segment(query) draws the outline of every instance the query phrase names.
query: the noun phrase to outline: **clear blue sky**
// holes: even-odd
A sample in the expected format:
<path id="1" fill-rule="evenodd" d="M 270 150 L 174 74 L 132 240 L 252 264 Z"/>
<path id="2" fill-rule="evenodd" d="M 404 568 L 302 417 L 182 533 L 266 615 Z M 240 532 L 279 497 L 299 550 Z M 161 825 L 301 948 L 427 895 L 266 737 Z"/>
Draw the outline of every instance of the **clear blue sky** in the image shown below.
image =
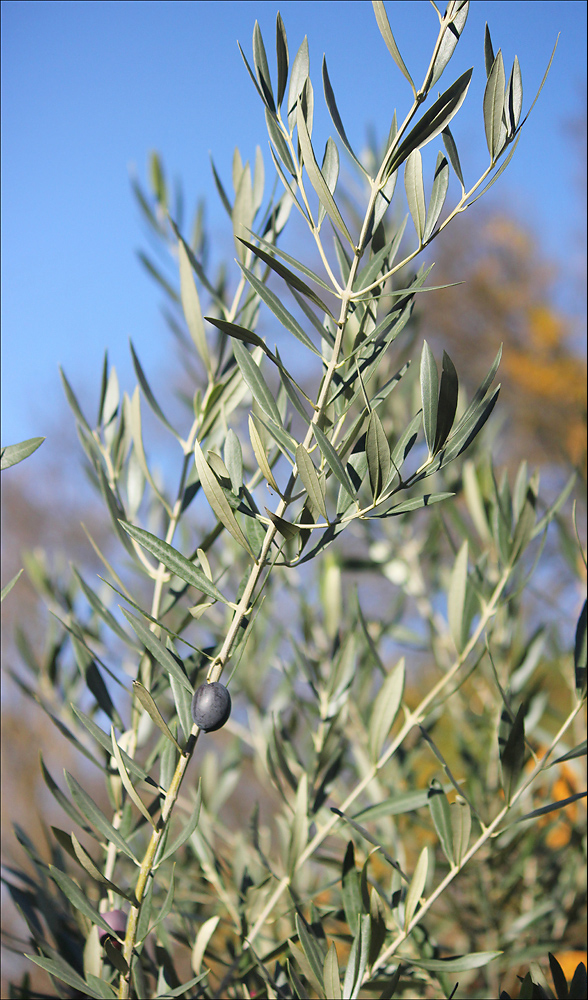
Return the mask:
<path id="1" fill-rule="evenodd" d="M 238 38 L 249 58 L 254 21 L 259 19 L 271 67 L 275 73 L 275 16 L 279 8 L 287 29 L 291 60 L 307 33 L 316 101 L 322 108 L 321 59 L 326 52 L 330 76 L 351 142 L 360 150 L 370 122 L 383 138 L 396 105 L 400 115 L 409 106 L 409 88 L 386 52 L 368 0 L 237 2 L 108 2 L 2 0 L 2 444 L 44 434 L 62 398 L 57 368 L 62 363 L 73 384 L 96 394 L 105 347 L 125 389 L 135 387 L 127 343 L 131 337 L 149 375 L 162 366 L 173 348 L 158 309 L 163 298 L 140 266 L 134 250 L 145 246 L 139 215 L 128 183 L 131 164 L 144 180 L 149 150 L 160 150 L 169 175 L 183 178 L 189 209 L 200 195 L 207 199 L 211 233 L 232 253 L 226 218 L 213 188 L 208 152 L 228 185 L 234 145 L 250 160 L 261 145 L 268 174 L 272 170 L 262 109 L 236 47 Z M 474 2 L 462 41 L 442 83 L 443 89 L 472 64 L 474 78 L 456 135 L 467 181 L 485 166 L 482 116 L 484 22 L 489 22 L 495 50 L 502 48 L 508 72 L 516 52 L 521 63 L 526 108 L 538 87 L 558 32 L 562 32 L 552 71 L 511 164 L 492 192 L 515 207 L 532 227 L 546 254 L 562 262 L 579 231 L 576 165 L 564 126 L 582 113 L 585 82 L 586 10 L 585 2 Z M 420 83 L 437 29 L 436 13 L 426 1 L 391 2 L 386 5 L 396 40 L 413 77 Z M 334 130 L 322 109 L 314 119 L 319 148 Z"/>

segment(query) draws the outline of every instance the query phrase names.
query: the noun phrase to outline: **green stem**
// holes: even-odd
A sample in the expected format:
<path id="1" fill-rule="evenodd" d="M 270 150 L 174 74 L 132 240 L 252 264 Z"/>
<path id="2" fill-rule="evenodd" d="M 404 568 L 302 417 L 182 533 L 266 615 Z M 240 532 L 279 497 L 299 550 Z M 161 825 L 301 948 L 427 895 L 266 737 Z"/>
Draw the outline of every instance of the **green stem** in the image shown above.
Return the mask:
<path id="1" fill-rule="evenodd" d="M 385 181 L 387 165 L 426 94 L 424 89 L 431 71 L 432 63 L 422 89 L 416 96 L 412 107 L 385 155 L 376 179 L 372 182 L 367 209 L 345 289 L 341 288 L 333 274 L 320 239 L 320 232 L 312 217 L 304 187 L 301 166 L 297 171 L 297 181 L 308 215 L 309 226 L 335 293 L 340 299 L 339 318 L 331 358 L 326 368 L 315 410 L 304 440 L 305 449 L 311 446 L 315 428 L 324 417 L 331 386 L 340 358 L 345 330 L 351 304 L 358 294 L 352 291 L 359 265 L 367 247 L 377 198 Z M 199 731 L 194 725 L 185 751 L 178 763 L 164 801 L 158 826 L 153 832 L 143 859 L 135 890 L 138 905 L 131 908 L 128 920 L 123 953 L 129 971 L 120 977 L 118 997 L 123 1000 L 130 996 L 132 967 L 140 908 L 153 867 L 157 851 L 173 811 L 189 763 L 194 751 Z M 234 613 L 222 646 L 209 671 L 209 680 L 218 680 L 222 674 L 245 618 L 249 615 L 260 578 L 268 566 L 270 553 L 277 531 L 271 523 L 267 528 L 259 555 L 253 564 L 243 593 Z M 429 705 L 455 674 L 475 644 L 491 614 L 508 577 L 506 572 L 470 641 L 452 668 L 429 693 L 416 711 L 408 716 L 398 736 L 343 804 L 343 812 L 370 782 L 413 727 L 421 721 Z M 290 878 L 283 878 L 279 883 L 248 937 L 245 947 L 250 947 L 277 901 L 290 883 Z M 335 816 L 312 839 L 298 860 L 296 870 L 311 856 L 338 820 Z M 285 492 L 277 505 L 276 514 L 282 518 L 292 500 L 298 473 L 294 464 Z M 166 571 L 161 563 L 156 574 L 151 614 L 156 618 L 161 604 Z M 165 540 L 171 543 L 180 516 L 181 504 L 179 496 L 170 518 Z M 228 316 L 232 321 L 245 286 L 245 280 L 242 276 Z M 416 252 L 361 294 L 375 288 L 421 251 Z M 130 756 L 134 754 L 138 722 L 141 713 L 135 708 L 133 720 L 134 744 L 129 750 Z M 447 25 L 442 23 L 433 58 L 438 51 Z M 144 680 L 149 680 L 148 669 L 149 658 L 145 657 L 142 666 Z M 285 138 L 294 154 L 290 133 L 280 122 Z M 182 476 L 182 485 L 185 481 L 185 464 Z M 458 206 L 451 217 L 462 208 Z"/>

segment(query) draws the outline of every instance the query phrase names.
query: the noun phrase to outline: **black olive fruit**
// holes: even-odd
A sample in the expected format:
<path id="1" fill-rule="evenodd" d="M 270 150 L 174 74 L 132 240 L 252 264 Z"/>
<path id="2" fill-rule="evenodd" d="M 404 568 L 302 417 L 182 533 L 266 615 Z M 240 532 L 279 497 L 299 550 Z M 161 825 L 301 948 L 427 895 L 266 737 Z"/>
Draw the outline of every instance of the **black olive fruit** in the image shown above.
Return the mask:
<path id="1" fill-rule="evenodd" d="M 126 933 L 127 915 L 122 909 L 115 909 L 101 914 L 105 921 L 120 938 L 124 938 Z M 109 937 L 108 932 L 101 928 L 98 928 L 98 935 L 100 943 L 104 943 L 105 939 Z M 121 950 L 121 943 L 113 937 L 109 938 L 116 949 Z"/>
<path id="2" fill-rule="evenodd" d="M 205 732 L 212 732 L 221 728 L 227 721 L 231 712 L 231 698 L 228 690 L 221 682 L 203 683 L 195 692 L 191 704 L 191 713 L 194 723 Z"/>

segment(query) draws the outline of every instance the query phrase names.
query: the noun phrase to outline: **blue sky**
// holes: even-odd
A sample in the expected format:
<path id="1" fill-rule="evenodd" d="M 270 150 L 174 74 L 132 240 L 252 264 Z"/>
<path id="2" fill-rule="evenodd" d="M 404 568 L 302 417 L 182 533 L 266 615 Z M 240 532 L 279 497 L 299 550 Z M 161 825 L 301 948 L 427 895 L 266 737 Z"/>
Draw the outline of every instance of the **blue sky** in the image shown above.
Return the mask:
<path id="1" fill-rule="evenodd" d="M 275 67 L 275 16 L 279 8 L 287 29 L 291 60 L 307 33 L 317 108 L 314 133 L 319 149 L 333 129 L 322 107 L 321 60 L 326 52 L 331 80 L 351 143 L 361 150 L 369 123 L 383 139 L 395 106 L 401 116 L 410 104 L 409 88 L 387 53 L 368 0 L 286 2 L 163 2 L 159 0 L 2 2 L 2 444 L 44 434 L 63 402 L 57 367 L 62 363 L 73 384 L 96 397 L 105 348 L 126 390 L 135 387 L 127 341 L 131 337 L 149 376 L 167 363 L 173 348 L 159 311 L 162 296 L 142 268 L 134 252 L 146 244 L 128 176 L 132 168 L 143 181 L 150 149 L 161 152 L 169 177 L 182 177 L 189 210 L 201 195 L 206 199 L 210 232 L 227 255 L 233 255 L 228 224 L 212 183 L 209 154 L 228 185 L 234 145 L 250 160 L 260 144 L 268 175 L 272 170 L 262 109 L 238 52 L 237 38 L 249 58 L 254 21 L 259 19 L 272 71 Z M 516 52 L 521 63 L 526 109 L 539 85 L 558 32 L 562 34 L 550 76 L 523 134 L 515 158 L 491 193 L 513 207 L 532 228 L 545 254 L 564 264 L 579 234 L 577 164 L 565 125 L 582 113 L 585 78 L 586 3 L 582 2 L 472 2 L 465 34 L 442 81 L 443 90 L 470 65 L 475 67 L 471 89 L 454 130 L 467 182 L 486 167 L 482 115 L 484 22 L 489 23 L 495 50 L 502 48 L 508 73 Z M 415 80 L 420 83 L 436 33 L 438 20 L 429 2 L 388 2 L 387 8 L 396 41 Z"/>

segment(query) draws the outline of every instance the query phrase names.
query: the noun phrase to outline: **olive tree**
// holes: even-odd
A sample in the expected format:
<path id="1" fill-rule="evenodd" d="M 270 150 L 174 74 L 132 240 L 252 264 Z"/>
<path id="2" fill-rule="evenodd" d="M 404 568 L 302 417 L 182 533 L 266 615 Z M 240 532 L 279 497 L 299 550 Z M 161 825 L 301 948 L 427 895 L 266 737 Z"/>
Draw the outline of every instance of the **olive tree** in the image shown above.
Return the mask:
<path id="1" fill-rule="evenodd" d="M 491 186 L 510 161 L 525 123 L 521 70 L 516 57 L 508 75 L 487 29 L 483 42 L 486 82 L 479 122 L 489 164 L 474 182 L 465 178 L 451 125 L 468 95 L 472 69 L 447 85 L 441 82 L 467 21 L 468 0 L 452 0 L 438 17 L 438 34 L 422 84 L 413 81 L 396 44 L 383 2 L 372 4 L 387 53 L 407 82 L 407 101 L 392 121 L 384 148 L 359 155 L 349 143 L 325 60 L 322 69 L 324 96 L 337 135 L 321 149 L 313 131 L 314 93 L 306 38 L 292 60 L 283 20 L 277 15 L 274 70 L 256 23 L 252 59 L 242 56 L 265 115 L 270 156 L 257 152 L 253 166 L 234 151 L 231 193 L 212 169 L 234 236 L 236 262 L 216 271 L 209 266 L 202 213 L 186 234 L 157 155 L 152 160 L 150 192 L 134 185 L 149 231 L 172 262 L 168 277 L 144 257 L 166 291 L 168 320 L 184 357 L 181 417 L 168 419 L 174 387 L 162 401 L 132 347 L 137 384 L 132 394 L 121 391 L 115 370 L 105 360 L 95 424 L 62 374 L 91 479 L 111 519 L 112 549 L 97 550 L 105 569 L 102 581 L 88 581 L 76 567 L 64 585 L 30 555 L 26 566 L 59 624 L 61 640 L 50 662 L 24 656 L 35 683 L 25 688 L 102 778 L 108 795 L 107 811 L 71 773 L 61 780 L 42 762 L 44 781 L 64 813 L 64 827 L 51 827 L 52 864 L 45 863 L 23 830 L 16 831 L 37 875 L 6 878 L 30 932 L 29 956 L 67 997 L 450 997 L 457 977 L 470 996 L 494 996 L 510 970 L 555 950 L 581 903 L 579 819 L 572 822 L 571 854 L 545 853 L 552 820 L 583 795 L 573 783 L 566 796 L 552 797 L 553 779 L 585 752 L 580 726 L 585 690 L 585 610 L 577 629 L 575 667 L 569 663 L 570 636 L 530 620 L 525 599 L 549 526 L 557 518 L 570 545 L 576 544 L 561 514 L 574 482 L 545 503 L 537 475 L 522 464 L 512 482 L 491 463 L 487 423 L 498 401 L 499 348 L 474 396 L 466 400 L 449 354 L 437 360 L 425 341 L 415 362 L 397 360 L 419 334 L 412 315 L 421 294 L 435 295 L 426 248 Z M 142 419 L 148 407 L 180 459 L 178 476 L 156 465 Z M 338 181 L 341 149 L 356 172 L 364 198 L 351 205 Z M 293 212 L 303 218 L 309 241 L 303 252 L 286 241 Z M 421 148 L 436 141 L 440 148 L 432 176 L 424 176 Z M 556 990 L 567 989 L 561 965 L 551 956 Z M 12 996 L 35 996 L 27 974 Z M 265 184 L 270 158 L 277 183 Z M 280 347 L 264 332 L 279 329 Z M 533 858 L 542 875 L 528 878 Z M 305 377 L 293 374 L 304 355 Z M 572 989 L 583 989 L 580 966 Z M 406 218 L 394 207 L 407 198 Z"/>

